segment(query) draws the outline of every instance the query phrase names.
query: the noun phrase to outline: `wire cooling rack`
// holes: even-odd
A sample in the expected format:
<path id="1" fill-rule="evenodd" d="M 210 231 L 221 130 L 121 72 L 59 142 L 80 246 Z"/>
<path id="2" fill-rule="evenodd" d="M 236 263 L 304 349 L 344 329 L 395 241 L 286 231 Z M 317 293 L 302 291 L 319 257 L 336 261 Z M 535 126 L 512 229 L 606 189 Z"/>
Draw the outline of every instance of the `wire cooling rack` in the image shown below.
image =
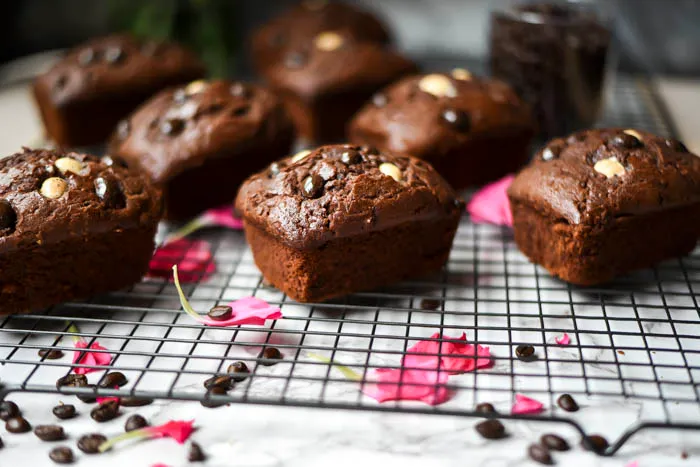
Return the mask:
<path id="1" fill-rule="evenodd" d="M 569 392 L 581 403 L 592 405 L 601 400 L 625 400 L 639 405 L 642 420 L 624 433 L 605 454 L 615 453 L 633 433 L 646 428 L 700 429 L 700 316 L 695 288 L 700 281 L 700 251 L 623 278 L 605 288 L 578 288 L 552 278 L 546 271 L 528 262 L 515 246 L 508 229 L 472 224 L 465 219 L 461 223 L 447 267 L 438 275 L 317 305 L 300 305 L 264 283 L 240 232 L 208 231 L 198 236 L 212 244 L 217 272 L 184 287 L 194 308 L 202 311 L 240 297 L 254 295 L 281 307 L 285 317 L 265 327 L 203 328 L 181 311 L 174 285 L 163 279 L 146 279 L 130 289 L 78 303 L 66 303 L 37 314 L 0 318 L 0 377 L 3 396 L 12 391 L 56 392 L 55 380 L 71 372 L 71 323 L 80 327 L 78 335 L 90 343 L 97 340 L 115 356 L 110 367 L 126 374 L 130 383 L 122 389 L 62 388 L 63 392 L 155 398 L 205 400 L 204 380 L 214 374 L 224 373 L 229 364 L 240 359 L 248 364 L 252 375 L 224 396 L 211 396 L 212 402 L 232 402 L 472 416 L 477 402 L 497 402 L 507 412 L 516 392 L 542 400 L 548 411 L 536 416 L 500 416 L 565 422 L 584 434 L 585 428 L 556 406 L 557 396 Z M 448 384 L 457 395 L 445 404 L 433 407 L 414 402 L 378 403 L 360 393 L 358 383 L 347 379 L 330 365 L 311 356 L 317 353 L 364 374 L 372 367 L 398 367 L 406 348 L 438 331 L 454 337 L 465 331 L 470 342 L 490 346 L 495 365 L 491 368 L 451 377 Z M 663 110 L 647 82 L 619 76 L 603 124 L 645 128 L 661 134 L 673 134 Z M 260 365 L 257 356 L 264 347 L 277 347 L 285 357 L 274 366 Z M 513 357 L 518 344 L 534 344 L 539 359 L 525 363 Z M 49 347 L 65 351 L 65 357 L 56 361 L 37 356 L 37 350 Z M 554 337 L 568 332 L 573 342 L 567 347 L 557 346 Z M 104 372 L 90 374 L 90 383 L 98 383 Z M 438 309 L 423 309 L 428 300 Z"/>

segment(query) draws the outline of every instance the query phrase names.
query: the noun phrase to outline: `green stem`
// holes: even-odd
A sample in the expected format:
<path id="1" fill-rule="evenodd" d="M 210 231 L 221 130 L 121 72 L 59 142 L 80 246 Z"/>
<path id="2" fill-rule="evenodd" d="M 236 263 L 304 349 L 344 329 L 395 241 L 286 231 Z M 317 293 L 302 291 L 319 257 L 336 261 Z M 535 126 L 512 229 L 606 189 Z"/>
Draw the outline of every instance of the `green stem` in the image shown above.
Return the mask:
<path id="1" fill-rule="evenodd" d="M 313 353 L 308 353 L 308 356 L 316 360 L 329 364 L 333 366 L 341 372 L 347 378 L 356 381 L 361 381 L 362 377 L 359 373 L 344 365 L 339 364 L 335 363 L 330 359 L 326 357 Z"/>
<path id="2" fill-rule="evenodd" d="M 187 313 L 195 319 L 201 322 L 201 316 L 193 309 L 185 296 L 180 284 L 177 269 L 177 265 L 174 265 L 172 269 L 173 269 L 173 273 L 174 283 L 176 287 L 179 297 L 181 305 L 185 312 Z"/>
<path id="3" fill-rule="evenodd" d="M 80 331 L 77 326 L 73 323 L 71 323 L 67 330 L 67 332 L 72 333 L 71 337 L 73 341 L 74 342 L 78 342 L 82 340 L 82 337 L 75 335 L 80 333 Z"/>
<path id="4" fill-rule="evenodd" d="M 100 452 L 104 452 L 108 450 L 116 444 L 122 441 L 137 438 L 143 438 L 150 437 L 151 433 L 148 429 L 141 429 L 124 433 L 113 438 L 109 439 L 100 445 L 98 449 Z"/>
<path id="5" fill-rule="evenodd" d="M 183 238 L 189 235 L 198 230 L 206 225 L 206 224 L 201 221 L 202 220 L 197 218 L 189 222 L 179 229 L 170 235 L 164 240 L 163 245 L 170 243 Z"/>

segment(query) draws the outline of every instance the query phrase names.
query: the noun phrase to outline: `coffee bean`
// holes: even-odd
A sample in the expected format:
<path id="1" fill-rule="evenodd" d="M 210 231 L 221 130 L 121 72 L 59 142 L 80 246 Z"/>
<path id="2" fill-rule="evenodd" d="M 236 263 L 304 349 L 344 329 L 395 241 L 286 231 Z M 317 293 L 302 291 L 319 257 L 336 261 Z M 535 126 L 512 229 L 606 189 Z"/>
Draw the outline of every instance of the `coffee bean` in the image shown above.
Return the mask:
<path id="1" fill-rule="evenodd" d="M 230 365 L 227 369 L 227 373 L 230 374 L 235 382 L 240 382 L 244 380 L 248 377 L 250 373 L 248 368 L 246 364 L 241 361 L 237 361 Z"/>
<path id="2" fill-rule="evenodd" d="M 540 444 L 531 444 L 528 449 L 528 454 L 530 458 L 534 461 L 544 465 L 554 465 L 553 459 L 548 449 L 544 446 Z"/>
<path id="3" fill-rule="evenodd" d="M 629 149 L 637 148 L 643 146 L 643 143 L 638 139 L 636 137 L 626 133 L 622 133 L 614 136 L 609 142 L 612 147 L 620 148 Z"/>
<path id="4" fill-rule="evenodd" d="M 0 440 L 0 448 L 1 450 L 4 446 L 4 444 L 1 437 Z"/>
<path id="5" fill-rule="evenodd" d="M 226 405 L 226 402 L 214 401 L 208 396 L 215 395 L 226 395 L 227 391 L 223 388 L 219 386 L 212 386 L 207 392 L 205 400 L 201 400 L 201 405 L 208 408 L 214 408 Z"/>
<path id="6" fill-rule="evenodd" d="M 20 416 L 16 416 L 7 420 L 5 426 L 6 431 L 13 433 L 23 433 L 31 431 L 31 426 L 29 422 L 24 418 Z"/>
<path id="7" fill-rule="evenodd" d="M 107 208 L 120 209 L 124 208 L 126 205 L 126 200 L 124 194 L 118 181 L 112 174 L 105 173 L 104 175 L 96 178 L 94 184 L 96 194 L 103 202 Z"/>
<path id="8" fill-rule="evenodd" d="M 19 408 L 14 402 L 10 401 L 2 401 L 0 404 L 0 420 L 7 421 L 12 418 L 18 417 L 22 414 Z"/>
<path id="9" fill-rule="evenodd" d="M 14 231 L 16 223 L 16 214 L 11 204 L 7 201 L 3 199 L 0 199 L 0 233 L 4 230 L 8 230 L 10 232 Z"/>
<path id="10" fill-rule="evenodd" d="M 50 459 L 56 463 L 61 464 L 70 464 L 74 462 L 74 458 L 73 451 L 69 447 L 61 446 L 62 447 L 57 447 L 51 450 L 49 454 Z"/>
<path id="11" fill-rule="evenodd" d="M 227 320 L 231 318 L 233 314 L 232 307 L 224 305 L 219 305 L 219 306 L 212 307 L 208 313 L 208 317 L 216 321 L 223 321 Z"/>
<path id="12" fill-rule="evenodd" d="M 185 128 L 185 124 L 184 120 L 175 118 L 166 120 L 160 124 L 160 130 L 162 134 L 169 136 L 176 136 L 182 132 Z"/>
<path id="13" fill-rule="evenodd" d="M 567 441 L 561 437 L 555 434 L 544 434 L 540 439 L 541 444 L 547 447 L 548 449 L 556 451 L 569 451 L 570 447 Z"/>
<path id="14" fill-rule="evenodd" d="M 40 439 L 44 441 L 56 441 L 65 439 L 65 435 L 64 431 L 62 427 L 57 425 L 38 425 L 34 430 L 34 434 Z"/>
<path id="15" fill-rule="evenodd" d="M 434 299 L 422 299 L 420 303 L 420 308 L 426 310 L 435 310 L 440 307 L 441 303 L 441 301 Z"/>
<path id="16" fill-rule="evenodd" d="M 76 416 L 76 410 L 74 405 L 70 404 L 59 404 L 52 409 L 53 414 L 58 418 L 64 420 L 72 418 Z"/>
<path id="17" fill-rule="evenodd" d="M 476 412 L 485 413 L 497 413 L 497 412 L 494 406 L 490 403 L 480 403 L 475 408 Z"/>
<path id="18" fill-rule="evenodd" d="M 189 462 L 202 462 L 205 460 L 205 456 L 199 444 L 195 442 L 191 442 L 187 458 Z"/>
<path id="19" fill-rule="evenodd" d="M 88 383 L 86 375 L 74 374 L 69 374 L 58 379 L 56 383 L 57 390 L 64 386 L 71 387 L 82 387 L 87 386 Z"/>
<path id="20" fill-rule="evenodd" d="M 96 60 L 97 56 L 93 48 L 88 48 L 81 51 L 78 55 L 77 59 L 80 66 L 87 66 L 91 64 Z"/>
<path id="21" fill-rule="evenodd" d="M 139 407 L 149 405 L 153 403 L 153 399 L 146 398 L 128 397 L 124 397 L 120 399 L 120 405 L 124 407 Z"/>
<path id="22" fill-rule="evenodd" d="M 460 132 L 467 132 L 471 129 L 471 124 L 469 116 L 467 113 L 460 110 L 450 109 L 445 109 L 442 114 L 442 119 L 450 125 L 456 130 Z"/>
<path id="23" fill-rule="evenodd" d="M 602 453 L 608 448 L 609 444 L 607 440 L 603 436 L 597 435 L 591 435 L 586 437 L 592 446 L 594 452 L 598 453 Z M 584 449 L 589 450 L 589 448 L 585 444 L 583 439 L 581 444 Z"/>
<path id="24" fill-rule="evenodd" d="M 143 428 L 149 425 L 148 421 L 142 416 L 137 414 L 133 414 L 135 415 L 130 416 L 125 423 L 125 431 L 128 432 Z"/>
<path id="25" fill-rule="evenodd" d="M 46 349 L 41 349 L 37 352 L 39 356 L 48 360 L 53 360 L 62 358 L 64 354 L 61 350 L 56 349 L 44 348 Z"/>
<path id="26" fill-rule="evenodd" d="M 235 83 L 231 86 L 230 91 L 231 93 L 234 97 L 247 98 L 251 95 L 247 87 L 242 83 Z"/>
<path id="27" fill-rule="evenodd" d="M 128 136 L 130 132 L 130 125 L 128 120 L 121 120 L 117 125 L 116 130 L 116 134 L 118 139 L 121 140 L 125 140 Z"/>
<path id="28" fill-rule="evenodd" d="M 483 437 L 486 439 L 500 439 L 506 437 L 505 428 L 500 421 L 494 419 L 490 419 L 479 423 L 475 427 L 476 431 Z"/>
<path id="29" fill-rule="evenodd" d="M 284 63 L 287 68 L 296 69 L 302 68 L 306 63 L 307 59 L 305 54 L 300 52 L 292 52 L 287 54 L 284 60 Z"/>
<path id="30" fill-rule="evenodd" d="M 373 95 L 372 100 L 373 105 L 379 108 L 386 106 L 388 102 L 388 99 L 386 95 L 382 93 L 377 93 Z"/>
<path id="31" fill-rule="evenodd" d="M 680 141 L 673 139 L 667 139 L 665 140 L 664 141 L 665 145 L 673 150 L 673 151 L 681 153 L 685 153 L 689 152 L 686 146 Z"/>
<path id="32" fill-rule="evenodd" d="M 214 387 L 221 387 L 227 391 L 233 388 L 234 384 L 234 380 L 233 377 L 226 375 L 220 376 L 213 376 L 209 378 L 204 382 L 204 386 L 206 389 L 210 389 Z"/>
<path id="33" fill-rule="evenodd" d="M 302 184 L 302 195 L 305 197 L 310 199 L 317 198 L 322 194 L 324 183 L 323 179 L 317 174 L 313 174 L 305 178 Z"/>
<path id="34" fill-rule="evenodd" d="M 110 47 L 105 50 L 104 54 L 104 58 L 107 63 L 112 64 L 116 64 L 122 62 L 126 56 L 126 55 L 122 48 L 117 46 L 113 46 L 115 47 Z"/>
<path id="35" fill-rule="evenodd" d="M 82 387 L 84 387 L 92 390 L 89 392 L 82 394 L 77 394 L 76 397 L 80 400 L 85 403 L 91 404 L 96 402 L 96 397 L 95 390 L 97 386 L 93 384 L 88 384 Z"/>
<path id="36" fill-rule="evenodd" d="M 519 360 L 529 362 L 534 360 L 537 358 L 535 354 L 535 348 L 531 345 L 520 345 L 516 347 L 515 355 Z"/>
<path id="37" fill-rule="evenodd" d="M 111 420 L 115 418 L 119 415 L 119 402 L 113 400 L 111 401 L 105 402 L 92 409 L 90 415 L 95 421 L 100 422 L 105 422 Z"/>
<path id="38" fill-rule="evenodd" d="M 277 363 L 279 359 L 280 361 L 283 357 L 278 349 L 273 347 L 268 347 L 261 351 L 257 358 L 261 358 L 260 364 L 266 366 L 271 366 Z"/>
<path id="39" fill-rule="evenodd" d="M 125 385 L 129 382 L 126 377 L 123 373 L 119 372 L 111 372 L 106 374 L 102 380 L 98 385 L 102 388 L 113 388 L 116 386 L 120 387 Z"/>
<path id="40" fill-rule="evenodd" d="M 348 165 L 355 164 L 362 162 L 362 156 L 357 150 L 349 149 L 344 151 L 341 155 L 341 160 L 344 164 Z"/>
<path id="41" fill-rule="evenodd" d="M 559 407 L 568 412 L 575 412 L 579 410 L 579 406 L 578 405 L 571 395 L 567 394 L 563 394 L 557 399 L 557 403 Z"/>
<path id="42" fill-rule="evenodd" d="M 78 448 L 85 453 L 90 454 L 94 454 L 99 453 L 99 446 L 104 443 L 108 439 L 103 435 L 96 433 L 85 435 L 80 437 L 77 443 Z"/>

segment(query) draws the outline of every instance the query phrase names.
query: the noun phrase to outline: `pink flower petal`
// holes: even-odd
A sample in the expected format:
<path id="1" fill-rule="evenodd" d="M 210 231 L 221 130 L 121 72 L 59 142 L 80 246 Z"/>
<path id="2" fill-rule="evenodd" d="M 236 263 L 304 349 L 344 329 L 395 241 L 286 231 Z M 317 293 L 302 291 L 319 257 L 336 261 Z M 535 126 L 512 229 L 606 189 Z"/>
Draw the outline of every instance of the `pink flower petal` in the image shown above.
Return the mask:
<path id="1" fill-rule="evenodd" d="M 74 347 L 79 350 L 74 351 L 73 358 L 73 364 L 87 365 L 92 366 L 106 366 L 110 364 L 112 359 L 112 355 L 105 352 L 92 352 L 81 350 L 82 349 L 86 349 L 88 345 L 85 340 L 80 339 L 74 343 Z M 99 368 L 77 367 L 72 370 L 77 374 L 85 374 L 103 370 Z M 89 349 L 100 350 L 108 350 L 102 346 L 97 342 L 95 342 L 90 345 Z"/>
<path id="2" fill-rule="evenodd" d="M 625 465 L 627 466 L 624 467 L 639 467 L 638 461 L 634 460 L 636 461 L 632 461 Z"/>
<path id="3" fill-rule="evenodd" d="M 214 208 L 207 211 L 201 215 L 202 220 L 209 225 L 213 225 L 237 230 L 241 230 L 243 226 L 242 220 L 235 217 L 233 215 L 232 207 L 229 205 L 225 205 L 218 208 Z"/>
<path id="4" fill-rule="evenodd" d="M 467 210 L 473 223 L 487 223 L 512 227 L 513 223 L 512 214 L 509 201 L 507 194 L 507 190 L 514 178 L 514 175 L 509 175 L 497 181 L 487 185 L 476 193 L 467 205 Z"/>
<path id="5" fill-rule="evenodd" d="M 269 305 L 266 301 L 255 297 L 247 297 L 228 303 L 233 310 L 233 314 L 230 319 L 221 321 L 214 320 L 205 315 L 199 315 L 198 321 L 209 326 L 220 327 L 243 325 L 264 325 L 267 320 L 275 320 L 283 317 L 280 308 Z"/>
<path id="6" fill-rule="evenodd" d="M 171 467 L 167 465 L 162 463 L 156 463 L 158 464 L 154 464 L 150 467 Z"/>
<path id="7" fill-rule="evenodd" d="M 515 394 L 516 401 L 512 407 L 511 414 L 534 414 L 542 412 L 544 409 L 543 404 L 538 401 L 520 394 Z"/>
<path id="8" fill-rule="evenodd" d="M 435 332 L 430 339 L 443 339 L 443 341 L 433 340 L 426 340 L 420 341 L 407 350 L 407 354 L 403 359 L 402 366 L 406 368 L 420 368 L 446 371 L 451 374 L 455 374 L 473 371 L 478 368 L 485 368 L 491 366 L 492 362 L 489 348 L 478 345 L 468 344 L 465 332 L 458 338 L 448 337 Z"/>
<path id="9" fill-rule="evenodd" d="M 154 438 L 165 437 L 170 437 L 180 444 L 183 444 L 190 436 L 194 430 L 193 424 L 194 420 L 185 421 L 179 420 L 172 420 L 159 426 L 149 427 L 145 427 L 144 430 L 149 433 L 150 436 Z"/>
<path id="10" fill-rule="evenodd" d="M 559 345 L 565 346 L 570 344 L 570 339 L 569 334 L 565 333 L 561 336 L 559 336 L 555 337 L 555 342 Z"/>
<path id="11" fill-rule="evenodd" d="M 173 266 L 177 264 L 181 282 L 195 282 L 208 278 L 217 270 L 214 262 L 209 243 L 202 240 L 195 240 L 179 239 L 161 246 L 157 249 L 149 264 L 148 276 L 152 277 L 171 278 Z"/>
<path id="12" fill-rule="evenodd" d="M 414 400 L 423 402 L 430 405 L 437 405 L 448 401 L 452 396 L 452 392 L 447 389 L 446 385 L 448 378 L 448 372 L 419 369 L 415 370 L 378 368 L 368 371 L 367 380 L 362 387 L 362 392 L 366 395 L 375 399 L 380 403 L 395 400 Z"/>

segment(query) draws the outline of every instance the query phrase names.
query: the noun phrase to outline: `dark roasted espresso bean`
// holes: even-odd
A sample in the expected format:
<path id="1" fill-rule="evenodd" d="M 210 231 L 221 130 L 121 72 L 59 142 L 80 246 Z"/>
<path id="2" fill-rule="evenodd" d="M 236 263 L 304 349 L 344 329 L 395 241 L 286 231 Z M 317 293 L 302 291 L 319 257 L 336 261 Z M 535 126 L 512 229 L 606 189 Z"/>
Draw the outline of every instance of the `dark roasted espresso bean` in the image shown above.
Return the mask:
<path id="1" fill-rule="evenodd" d="M 170 119 L 166 120 L 160 124 L 160 130 L 162 134 L 169 136 L 175 136 L 179 134 L 184 130 L 185 126 L 185 122 L 181 119 Z"/>
<path id="2" fill-rule="evenodd" d="M 589 441 L 593 448 L 593 451 L 597 453 L 602 453 L 608 448 L 609 444 L 607 440 L 603 436 L 597 435 L 591 435 L 587 437 Z M 587 450 L 589 449 L 585 444 L 583 440 L 581 444 L 583 448 Z"/>
<path id="3" fill-rule="evenodd" d="M 317 198 L 322 194 L 324 183 L 323 179 L 317 174 L 313 174 L 305 178 L 302 184 L 302 195 L 306 198 L 312 199 Z"/>
<path id="4" fill-rule="evenodd" d="M 84 387 L 88 385 L 87 377 L 85 375 L 73 374 L 69 374 L 58 379 L 56 383 L 57 390 L 63 386 L 74 387 Z"/>
<path id="5" fill-rule="evenodd" d="M 609 144 L 614 147 L 621 148 L 630 149 L 637 148 L 643 146 L 642 142 L 634 136 L 626 133 L 622 133 L 615 136 L 610 140 Z"/>
<path id="6" fill-rule="evenodd" d="M 219 321 L 223 321 L 227 320 L 231 318 L 233 314 L 232 307 L 225 305 L 220 305 L 218 306 L 212 307 L 208 313 L 208 317 L 214 320 Z"/>
<path id="7" fill-rule="evenodd" d="M 92 409 L 90 415 L 95 421 L 100 422 L 105 422 L 113 419 L 117 417 L 119 413 L 119 402 L 113 400 L 111 401 L 105 402 Z"/>
<path id="8" fill-rule="evenodd" d="M 500 421 L 494 419 L 490 419 L 479 423 L 475 427 L 476 431 L 483 437 L 486 439 L 500 439 L 506 437 L 505 428 Z"/>
<path id="9" fill-rule="evenodd" d="M 2 438 L 0 438 L 0 448 L 1 450 L 4 446 L 4 441 L 3 443 Z"/>
<path id="10" fill-rule="evenodd" d="M 226 390 L 223 388 L 218 386 L 214 386 L 208 390 L 205 400 L 201 400 L 201 405 L 208 408 L 214 408 L 226 405 L 226 402 L 215 401 L 209 398 L 210 395 L 226 395 Z"/>
<path id="11" fill-rule="evenodd" d="M 468 114 L 460 110 L 450 109 L 445 109 L 442 114 L 442 119 L 446 122 L 456 130 L 460 132 L 468 132 L 471 127 L 470 119 Z"/>
<path id="12" fill-rule="evenodd" d="M 89 389 L 92 391 L 82 394 L 77 394 L 76 397 L 80 400 L 85 403 L 91 404 L 96 402 L 96 397 L 97 397 L 94 391 L 95 390 L 97 386 L 93 384 L 89 384 L 84 386 L 84 387 Z"/>
<path id="13" fill-rule="evenodd" d="M 103 435 L 96 433 L 85 435 L 80 437 L 77 443 L 77 447 L 82 451 L 88 454 L 94 454 L 99 453 L 99 446 L 104 443 L 108 439 Z"/>
<path id="14" fill-rule="evenodd" d="M 139 407 L 152 404 L 154 399 L 145 398 L 129 397 L 125 397 L 120 399 L 120 405 L 124 407 Z"/>
<path id="15" fill-rule="evenodd" d="M 44 441 L 56 441 L 65 439 L 65 435 L 64 431 L 62 427 L 57 425 L 38 425 L 34 430 L 34 434 L 40 439 Z"/>
<path id="16" fill-rule="evenodd" d="M 220 376 L 213 376 L 204 381 L 204 386 L 206 389 L 210 389 L 214 387 L 221 387 L 227 391 L 233 388 L 234 384 L 234 378 L 228 375 L 222 375 Z"/>
<path id="17" fill-rule="evenodd" d="M 244 380 L 248 377 L 250 373 L 248 368 L 246 364 L 242 361 L 238 361 L 231 364 L 227 369 L 227 373 L 232 377 L 235 382 L 240 382 Z"/>
<path id="18" fill-rule="evenodd" d="M 76 416 L 76 410 L 74 405 L 70 404 L 59 404 L 52 409 L 53 414 L 58 418 L 64 420 L 72 418 Z"/>
<path id="19" fill-rule="evenodd" d="M 568 394 L 563 394 L 557 399 L 557 403 L 559 407 L 568 412 L 575 412 L 579 410 L 579 406 L 572 396 Z"/>
<path id="20" fill-rule="evenodd" d="M 137 414 L 133 414 L 135 415 L 130 416 L 125 423 L 125 431 L 128 432 L 143 428 L 149 425 L 147 421 L 143 416 Z"/>
<path id="21" fill-rule="evenodd" d="M 205 460 L 205 456 L 199 444 L 195 442 L 191 442 L 187 458 L 189 462 L 201 462 Z"/>
<path id="22" fill-rule="evenodd" d="M 20 416 L 16 416 L 18 417 L 11 418 L 6 421 L 5 428 L 7 432 L 14 433 L 23 433 L 31 431 L 31 426 L 29 422 L 24 418 Z"/>
<path id="23" fill-rule="evenodd" d="M 8 229 L 9 230 L 14 230 L 16 222 L 16 214 L 10 203 L 4 199 L 0 199 L 0 231 Z"/>
<path id="24" fill-rule="evenodd" d="M 73 451 L 69 447 L 61 446 L 55 448 L 50 451 L 49 455 L 50 459 L 56 463 L 61 464 L 70 464 L 74 462 L 74 458 Z"/>
<path id="25" fill-rule="evenodd" d="M 113 388 L 116 386 L 120 387 L 125 385 L 129 382 L 126 377 L 123 373 L 119 372 L 111 372 L 105 375 L 105 376 L 99 384 L 100 387 L 105 388 Z"/>
<path id="26" fill-rule="evenodd" d="M 548 449 L 556 451 L 569 451 L 570 447 L 567 441 L 561 437 L 555 434 L 544 434 L 540 439 L 541 444 L 547 447 Z"/>
<path id="27" fill-rule="evenodd" d="M 496 409 L 495 408 L 491 403 L 479 403 L 475 408 L 476 411 L 482 413 L 497 413 Z"/>
<path id="28" fill-rule="evenodd" d="M 283 357 L 278 349 L 273 347 L 267 347 L 257 356 L 261 359 L 260 364 L 266 366 L 271 366 L 279 362 Z"/>
<path id="29" fill-rule="evenodd" d="M 535 348 L 531 345 L 518 345 L 515 352 L 516 356 L 519 360 L 528 362 L 536 359 Z"/>
<path id="30" fill-rule="evenodd" d="M 0 404 L 0 419 L 4 421 L 20 416 L 21 412 L 18 406 L 14 402 L 10 401 L 2 401 Z"/>
<path id="31" fill-rule="evenodd" d="M 544 465 L 554 465 L 553 459 L 548 449 L 544 446 L 540 444 L 531 444 L 528 449 L 528 454 L 530 458 L 534 461 Z"/>
<path id="32" fill-rule="evenodd" d="M 420 303 L 420 308 L 426 310 L 435 310 L 440 307 L 441 303 L 441 301 L 434 299 L 422 299 Z"/>
<path id="33" fill-rule="evenodd" d="M 48 349 L 41 349 L 37 352 L 39 356 L 48 360 L 53 360 L 62 358 L 64 354 L 63 354 L 62 350 L 46 348 Z"/>

